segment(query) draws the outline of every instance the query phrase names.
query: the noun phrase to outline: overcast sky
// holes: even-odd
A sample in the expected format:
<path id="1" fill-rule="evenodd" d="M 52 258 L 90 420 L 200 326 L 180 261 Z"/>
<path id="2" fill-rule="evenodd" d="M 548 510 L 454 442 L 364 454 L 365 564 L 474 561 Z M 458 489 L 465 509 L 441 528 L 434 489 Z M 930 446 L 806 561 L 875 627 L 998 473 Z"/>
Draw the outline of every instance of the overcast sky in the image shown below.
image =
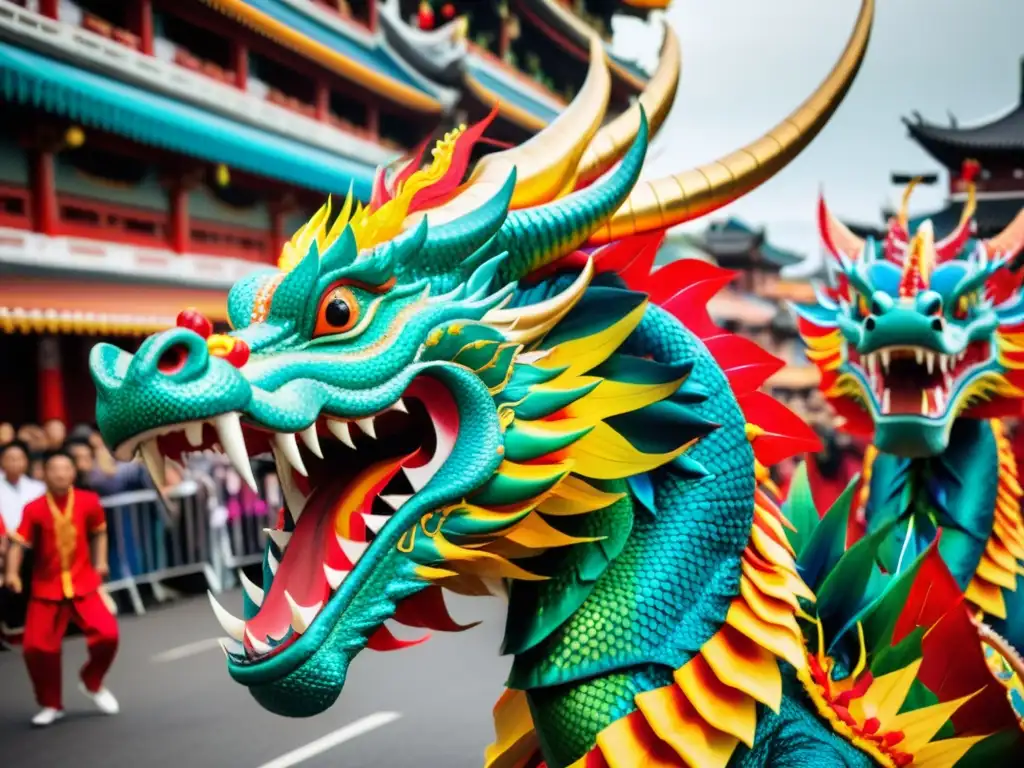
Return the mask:
<path id="1" fill-rule="evenodd" d="M 900 118 L 917 109 L 927 120 L 945 123 L 950 110 L 964 127 L 1004 113 L 1017 103 L 1021 88 L 1020 60 L 1024 53 L 1024 3 L 1019 0 L 877 0 L 873 31 L 865 61 L 848 96 L 825 129 L 789 167 L 767 184 L 711 217 L 733 215 L 768 227 L 771 241 L 805 251 L 818 246 L 813 213 L 819 185 L 834 212 L 853 221 L 878 222 L 882 205 L 902 191 L 889 184 L 890 171 L 935 172 L 941 168 L 909 139 Z M 666 16 L 681 40 L 683 59 L 681 82 L 673 111 L 655 143 L 658 169 L 645 169 L 646 178 L 708 162 L 760 136 L 808 96 L 828 73 L 845 45 L 860 6 L 859 0 L 676 0 Z M 635 19 L 616 19 L 616 51 L 648 63 L 656 57 L 660 34 Z M 911 214 L 937 209 L 945 199 L 945 175 L 937 186 L 915 193 Z"/>

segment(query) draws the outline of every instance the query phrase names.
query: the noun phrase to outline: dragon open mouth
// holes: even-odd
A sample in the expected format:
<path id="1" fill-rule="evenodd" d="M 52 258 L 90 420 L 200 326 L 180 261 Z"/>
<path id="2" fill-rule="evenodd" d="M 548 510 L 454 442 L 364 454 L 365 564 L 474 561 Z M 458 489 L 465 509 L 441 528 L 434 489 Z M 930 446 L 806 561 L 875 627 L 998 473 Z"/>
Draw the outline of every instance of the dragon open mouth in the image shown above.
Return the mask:
<path id="1" fill-rule="evenodd" d="M 401 398 L 381 412 L 361 418 L 348 419 L 322 416 L 299 434 L 276 432 L 247 421 L 244 413 L 232 412 L 205 420 L 170 425 L 143 433 L 120 445 L 114 455 L 127 460 L 138 450 L 158 483 L 164 476 L 164 461 L 181 462 L 192 453 L 213 451 L 225 454 L 242 477 L 256 490 L 249 457 L 272 453 L 286 505 L 275 528 L 266 530 L 272 542 L 266 556 L 272 580 L 261 589 L 242 575 L 243 587 L 258 610 L 243 622 L 212 600 L 219 621 L 231 639 L 224 647 L 237 660 L 259 661 L 280 652 L 307 630 L 395 512 L 430 481 L 452 453 L 459 427 L 458 409 L 448 389 L 430 377 L 414 379 Z M 397 640 L 383 624 L 368 640 L 368 647 L 385 651 L 411 643 Z"/>
<path id="2" fill-rule="evenodd" d="M 850 364 L 858 368 L 870 386 L 870 390 L 881 415 L 916 415 L 932 418 L 939 418 L 945 415 L 950 405 L 950 400 L 958 385 L 974 366 L 988 362 L 990 354 L 988 342 L 971 343 L 960 353 L 949 355 L 919 346 L 890 346 L 862 355 L 850 349 Z"/>

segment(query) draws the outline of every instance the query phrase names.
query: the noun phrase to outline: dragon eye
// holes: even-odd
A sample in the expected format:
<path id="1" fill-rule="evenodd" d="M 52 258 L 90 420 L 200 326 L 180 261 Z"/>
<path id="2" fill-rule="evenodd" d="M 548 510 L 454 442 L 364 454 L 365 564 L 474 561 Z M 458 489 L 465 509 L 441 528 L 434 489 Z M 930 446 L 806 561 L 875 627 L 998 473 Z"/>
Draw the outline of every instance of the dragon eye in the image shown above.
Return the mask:
<path id="1" fill-rule="evenodd" d="M 359 320 L 360 315 L 358 302 L 353 294 L 348 288 L 339 287 L 328 291 L 322 299 L 318 313 L 314 337 L 342 333 L 352 329 Z"/>
<path id="2" fill-rule="evenodd" d="M 956 304 L 954 312 L 954 318 L 963 320 L 967 317 L 970 301 L 968 296 L 961 296 Z"/>
<path id="3" fill-rule="evenodd" d="M 866 298 L 862 294 L 858 298 L 858 309 L 861 315 L 866 316 L 871 314 L 869 306 Z"/>

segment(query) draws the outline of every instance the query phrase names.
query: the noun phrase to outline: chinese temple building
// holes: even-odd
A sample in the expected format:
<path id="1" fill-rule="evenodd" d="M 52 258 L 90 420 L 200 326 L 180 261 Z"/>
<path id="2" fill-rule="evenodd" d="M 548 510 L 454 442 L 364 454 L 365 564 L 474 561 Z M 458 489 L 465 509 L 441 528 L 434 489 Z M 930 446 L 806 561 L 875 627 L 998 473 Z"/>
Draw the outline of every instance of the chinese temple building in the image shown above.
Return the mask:
<path id="1" fill-rule="evenodd" d="M 595 29 L 606 37 L 611 12 L 666 5 L 635 0 L 632 4 L 601 2 L 416 3 L 378 0 L 0 0 L 0 275 L 0 421 L 92 421 L 94 396 L 87 366 L 88 350 L 101 339 L 131 347 L 151 332 L 173 325 L 178 311 L 192 305 L 225 328 L 226 291 L 240 276 L 274 263 L 284 241 L 331 195 L 369 199 L 375 168 L 406 154 L 426 138 L 498 108 L 498 140 L 522 141 L 552 120 L 582 81 Z M 623 107 L 650 79 L 633 65 L 613 63 L 614 97 Z M 417 21 L 429 9 L 438 22 Z"/>
<path id="2" fill-rule="evenodd" d="M 995 119 L 968 127 L 960 126 L 954 117 L 946 126 L 928 122 L 915 112 L 913 119 L 904 119 L 910 138 L 947 170 L 949 179 L 949 197 L 945 207 L 936 212 L 910 219 L 911 230 L 926 218 L 931 218 L 938 237 L 943 237 L 954 229 L 959 221 L 967 195 L 961 172 L 965 160 L 976 160 L 980 165 L 980 174 L 976 177 L 977 209 L 975 216 L 978 237 L 987 238 L 1001 232 L 1024 206 L 1024 60 L 1021 61 L 1020 92 L 1017 104 Z M 859 234 L 885 237 L 882 228 L 861 225 L 852 229 Z M 895 215 L 895 211 L 885 210 L 882 215 L 887 219 Z M 894 184 L 903 180 L 893 177 Z"/>

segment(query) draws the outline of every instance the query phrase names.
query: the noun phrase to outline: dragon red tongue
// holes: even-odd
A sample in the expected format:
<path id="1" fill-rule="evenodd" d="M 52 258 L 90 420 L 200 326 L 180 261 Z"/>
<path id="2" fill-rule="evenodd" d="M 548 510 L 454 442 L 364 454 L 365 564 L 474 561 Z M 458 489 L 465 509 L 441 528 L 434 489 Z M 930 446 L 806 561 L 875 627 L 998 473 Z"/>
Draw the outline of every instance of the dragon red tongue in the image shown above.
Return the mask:
<path id="1" fill-rule="evenodd" d="M 442 589 L 437 586 L 430 586 L 418 593 L 402 601 L 399 605 L 393 618 L 398 622 L 406 626 L 441 631 L 454 632 L 465 631 L 476 626 L 481 622 L 475 622 L 465 625 L 458 624 L 451 616 L 444 601 Z"/>

